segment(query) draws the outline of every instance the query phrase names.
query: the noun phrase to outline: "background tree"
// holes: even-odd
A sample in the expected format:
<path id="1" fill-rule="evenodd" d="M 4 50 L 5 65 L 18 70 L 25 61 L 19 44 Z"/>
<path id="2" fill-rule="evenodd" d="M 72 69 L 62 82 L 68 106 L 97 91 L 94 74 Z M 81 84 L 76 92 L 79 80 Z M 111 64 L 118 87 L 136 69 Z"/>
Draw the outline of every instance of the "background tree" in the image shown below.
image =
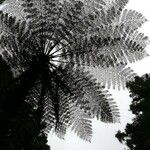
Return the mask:
<path id="1" fill-rule="evenodd" d="M 118 108 L 108 92 L 103 88 L 112 86 L 119 89 L 125 86 L 126 81 L 132 80 L 135 74 L 130 68 L 126 67 L 128 62 L 134 62 L 145 57 L 147 54 L 144 50 L 148 42 L 148 38 L 136 30 L 147 20 L 141 14 L 131 10 L 123 10 L 128 1 L 124 0 L 108 1 L 105 2 L 101 0 L 97 1 L 92 0 L 90 1 L 83 0 L 79 1 L 57 0 L 21 0 L 13 7 L 17 10 L 22 9 L 23 15 L 14 14 L 16 17 L 10 15 L 13 9 L 5 10 L 9 13 L 1 13 L 0 18 L 1 28 L 0 44 L 2 53 L 2 57 L 10 68 L 13 73 L 14 80 L 12 84 L 8 89 L 8 93 L 6 97 L 7 103 L 4 105 L 9 114 L 21 108 L 24 103 L 34 104 L 34 109 L 37 113 L 37 117 L 36 122 L 39 124 L 46 123 L 46 127 L 43 132 L 47 132 L 53 129 L 60 138 L 64 138 L 67 128 L 71 126 L 78 136 L 85 140 L 90 141 L 92 136 L 92 132 L 91 119 L 96 117 L 99 120 L 110 123 L 117 122 L 119 118 Z M 88 70 L 91 70 L 99 72 L 99 84 Z M 137 17 L 131 19 L 132 15 Z"/>
<path id="2" fill-rule="evenodd" d="M 135 77 L 135 81 L 129 82 L 127 85 L 130 91 L 130 96 L 133 98 L 132 103 L 130 107 L 130 109 L 135 116 L 133 120 L 133 123 L 129 124 L 128 123 L 124 132 L 119 131 L 116 135 L 116 136 L 120 142 L 124 143 L 128 146 L 130 150 L 146 150 L 150 149 L 150 75 L 147 74 L 141 77 Z"/>

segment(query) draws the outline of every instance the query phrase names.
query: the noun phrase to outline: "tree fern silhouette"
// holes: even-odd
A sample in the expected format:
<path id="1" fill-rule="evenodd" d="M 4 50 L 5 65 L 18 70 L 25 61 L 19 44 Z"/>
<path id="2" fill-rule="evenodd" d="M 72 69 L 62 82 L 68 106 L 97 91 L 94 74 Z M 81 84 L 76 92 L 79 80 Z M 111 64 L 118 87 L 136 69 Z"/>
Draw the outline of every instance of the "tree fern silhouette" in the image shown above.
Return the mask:
<path id="1" fill-rule="evenodd" d="M 20 2 L 24 18 L 15 17 L 10 15 L 11 10 L 5 10 L 9 13 L 1 13 L 0 19 L 1 25 L 0 45 L 2 50 L 2 57 L 12 69 L 15 79 L 13 84 L 17 86 L 17 95 L 13 89 L 10 99 L 11 106 L 18 106 L 24 101 L 34 103 L 39 114 L 39 122 L 46 121 L 46 126 L 45 133 L 54 129 L 56 133 L 60 138 L 64 138 L 67 128 L 71 126 L 78 136 L 90 142 L 92 135 L 91 119 L 96 117 L 103 122 L 115 122 L 119 120 L 119 115 L 117 107 L 110 95 L 104 88 L 112 86 L 120 88 L 125 86 L 126 81 L 132 80 L 136 74 L 130 68 L 126 67 L 129 62 L 131 63 L 144 58 L 147 54 L 144 49 L 148 43 L 148 38 L 136 30 L 147 20 L 142 15 L 134 11 L 123 10 L 128 1 L 122 0 L 105 1 L 101 0 L 96 1 L 92 0 L 69 1 L 67 0 L 21 0 Z M 99 84 L 91 75 L 90 68 L 94 71 L 99 70 L 101 74 L 99 76 Z M 19 6 L 15 5 L 15 10 Z M 13 95 L 15 95 L 12 100 Z"/>

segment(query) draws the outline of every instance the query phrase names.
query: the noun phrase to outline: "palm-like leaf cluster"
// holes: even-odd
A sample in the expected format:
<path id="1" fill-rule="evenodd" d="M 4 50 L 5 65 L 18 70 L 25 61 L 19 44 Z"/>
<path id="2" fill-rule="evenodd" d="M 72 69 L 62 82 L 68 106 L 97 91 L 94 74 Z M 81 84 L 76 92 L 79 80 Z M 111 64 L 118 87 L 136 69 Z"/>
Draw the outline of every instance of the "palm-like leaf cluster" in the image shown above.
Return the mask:
<path id="1" fill-rule="evenodd" d="M 133 79 L 135 74 L 131 69 L 126 67 L 129 62 L 131 63 L 144 58 L 147 54 L 144 50 L 148 42 L 148 38 L 136 30 L 147 20 L 141 14 L 131 10 L 123 10 L 128 0 L 79 0 L 37 0 L 21 0 L 20 3 L 23 10 L 24 19 L 19 20 L 9 14 L 5 14 L 1 13 L 0 18 L 0 45 L 2 50 L 1 54 L 3 58 L 11 68 L 15 77 L 14 84 L 18 86 L 25 85 L 19 92 L 24 93 L 21 99 L 34 104 L 34 108 L 39 112 L 39 121 L 43 121 L 47 123 L 46 131 L 54 129 L 59 137 L 63 138 L 66 132 L 67 128 L 71 126 L 78 136 L 86 140 L 90 141 L 92 134 L 91 119 L 96 117 L 103 122 L 114 122 L 118 121 L 119 117 L 117 106 L 104 87 L 113 85 L 114 89 L 117 85 L 118 88 L 125 87 L 125 82 Z M 98 78 L 100 82 L 98 83 L 88 70 L 99 71 Z M 22 102 L 18 99 L 14 104 Z"/>

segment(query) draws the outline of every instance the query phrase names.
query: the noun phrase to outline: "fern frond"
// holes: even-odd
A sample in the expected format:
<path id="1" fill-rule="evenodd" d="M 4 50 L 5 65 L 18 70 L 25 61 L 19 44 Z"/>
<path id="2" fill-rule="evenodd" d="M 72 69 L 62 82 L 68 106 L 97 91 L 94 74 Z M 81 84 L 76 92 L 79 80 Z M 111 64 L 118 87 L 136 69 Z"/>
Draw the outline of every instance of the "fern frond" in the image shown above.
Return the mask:
<path id="1" fill-rule="evenodd" d="M 118 24 L 123 27 L 126 32 L 132 32 L 136 30 L 142 26 L 147 20 L 142 14 L 137 12 L 133 10 L 129 10 L 125 9 L 122 13 L 121 16 L 118 17 Z M 116 22 L 117 24 L 117 19 Z"/>
<path id="2" fill-rule="evenodd" d="M 22 6 L 22 1 L 18 0 L 20 1 L 12 0 L 6 0 L 4 3 L 5 6 L 2 8 L 3 13 L 8 14 L 10 15 L 8 16 L 16 17 L 17 21 L 18 20 L 26 21 L 26 17 L 25 19 L 26 14 L 22 8 L 21 4 Z"/>
<path id="3" fill-rule="evenodd" d="M 92 134 L 92 121 L 89 119 L 91 119 L 84 111 L 79 108 L 74 106 L 73 109 L 74 107 L 73 115 L 72 113 L 71 127 L 72 131 L 74 131 L 77 135 L 78 136 L 82 139 L 86 141 L 87 141 L 91 142 Z"/>
<path id="4" fill-rule="evenodd" d="M 64 48 L 62 51 L 62 55 L 60 57 L 65 59 L 69 63 L 80 66 L 90 66 L 97 67 L 95 66 L 106 67 L 115 66 L 120 63 L 127 64 L 128 62 L 132 63 L 143 58 L 147 55 L 147 51 L 146 53 L 145 48 L 149 43 L 147 37 L 140 33 L 136 32 L 128 34 L 126 32 L 122 33 L 120 29 L 113 29 L 113 26 L 108 27 L 104 29 L 100 30 L 100 31 L 99 35 L 91 36 L 90 39 L 86 37 L 87 38 L 83 38 L 81 37 L 76 39 L 72 45 Z"/>
<path id="5" fill-rule="evenodd" d="M 106 68 L 102 67 L 92 68 L 93 67 L 87 68 L 87 69 L 91 71 L 94 75 L 94 77 L 96 77 L 101 84 L 101 86 L 104 86 L 108 88 L 108 89 L 112 87 L 113 87 L 114 90 L 116 87 L 120 90 L 121 88 L 125 89 L 126 85 L 126 81 L 127 82 L 131 80 L 132 81 L 137 74 L 135 73 L 134 72 L 130 67 L 126 67 L 126 64 L 118 64 L 117 66 L 113 67 L 104 67 Z"/>
<path id="6" fill-rule="evenodd" d="M 111 104 L 112 99 L 110 99 L 106 91 L 98 84 L 96 82 L 89 74 L 90 73 L 79 70 L 75 70 L 71 68 L 66 68 L 65 71 L 68 70 L 64 75 L 62 78 L 64 78 L 64 82 L 69 86 L 74 96 L 73 100 L 72 101 L 76 102 L 77 106 L 78 106 L 91 116 L 94 117 L 96 117 L 102 121 L 107 122 L 115 122 L 118 118 L 119 117 L 117 108 L 115 111 L 116 106 Z M 66 73 L 66 78 L 65 76 Z"/>
<path id="7" fill-rule="evenodd" d="M 85 13 L 88 13 L 93 19 L 94 24 L 98 27 L 98 26 L 109 25 L 119 16 L 120 16 L 121 13 L 123 9 L 128 2 L 128 0 L 116 0 L 108 1 L 110 0 L 103 1 L 105 0 L 100 0 L 96 1 L 92 0 L 86 1 L 88 0 L 83 0 L 85 5 L 84 8 L 85 6 Z"/>
<path id="8" fill-rule="evenodd" d="M 75 97 L 75 95 L 73 96 L 67 95 L 61 91 L 59 94 L 59 105 L 60 103 L 59 112 L 59 121 L 58 119 L 57 124 L 56 126 L 56 121 L 52 128 L 48 128 L 51 127 L 48 125 L 52 125 L 51 119 L 54 121 L 55 119 L 51 117 L 50 110 L 50 109 L 48 106 L 46 111 L 47 117 L 45 120 L 47 122 L 47 126 L 46 130 L 50 131 L 50 129 L 54 129 L 56 135 L 60 138 L 64 139 L 64 137 L 66 133 L 68 127 L 70 126 L 72 127 L 72 131 L 73 129 L 77 135 L 78 136 L 84 140 L 90 141 L 91 139 L 92 134 L 90 133 L 92 132 L 91 125 L 91 121 L 87 120 L 86 119 L 86 118 L 90 118 L 88 114 L 87 114 L 82 110 L 79 108 L 74 104 L 76 100 L 74 97 Z M 50 99 L 46 102 L 49 103 L 50 103 Z M 45 116 L 46 118 L 46 115 Z"/>
<path id="9" fill-rule="evenodd" d="M 1 29 L 0 27 L 1 36 L 4 35 L 16 37 L 19 37 L 20 34 L 18 33 L 24 32 L 26 28 L 26 25 L 24 21 L 20 21 L 16 20 L 16 17 L 13 17 L 6 13 L 5 15 L 3 12 L 0 12 L 0 23 Z"/>
<path id="10" fill-rule="evenodd" d="M 150 43 L 149 38 L 142 33 L 140 33 L 137 31 L 134 32 L 126 33 L 123 34 L 123 39 L 125 40 L 125 44 L 130 48 L 131 47 L 135 48 L 135 51 L 137 49 L 139 51 L 140 51 L 144 50 L 149 43 Z M 134 47 L 137 46 L 140 48 L 138 49 L 136 48 Z"/>
<path id="11" fill-rule="evenodd" d="M 83 23 L 82 11 L 82 5 L 80 5 L 80 0 L 79 2 L 71 1 L 73 2 L 65 1 L 58 1 L 54 0 L 56 1 L 41 1 L 37 2 L 33 1 L 27 2 L 25 1 L 23 5 L 22 5 L 24 9 L 27 13 L 27 19 L 31 20 L 29 22 L 30 29 L 36 34 L 41 34 L 41 37 L 44 38 L 46 37 L 51 40 L 55 40 L 59 42 L 63 39 L 65 40 L 69 38 L 73 35 L 71 34 L 77 32 L 80 34 L 82 31 L 83 33 L 83 29 L 86 29 Z M 40 30 L 41 32 L 38 31 Z"/>
<path id="12" fill-rule="evenodd" d="M 103 18 L 103 22 L 105 25 L 109 25 L 110 24 L 119 16 L 120 16 L 121 13 L 123 9 L 126 5 L 128 2 L 128 0 L 112 0 L 110 4 L 111 5 L 107 5 L 109 6 L 107 10 L 106 8 L 106 12 L 102 10 L 101 9 L 102 15 L 101 17 Z"/>
<path id="13" fill-rule="evenodd" d="M 71 105 L 72 101 L 70 94 L 67 94 L 62 91 L 59 91 L 59 100 L 60 98 L 59 105 L 59 121 L 57 122 L 57 126 L 55 127 L 55 131 L 56 135 L 60 138 L 63 138 L 64 140 L 64 137 L 69 126 L 70 126 L 70 122 L 72 117 L 72 113 L 73 113 Z"/>

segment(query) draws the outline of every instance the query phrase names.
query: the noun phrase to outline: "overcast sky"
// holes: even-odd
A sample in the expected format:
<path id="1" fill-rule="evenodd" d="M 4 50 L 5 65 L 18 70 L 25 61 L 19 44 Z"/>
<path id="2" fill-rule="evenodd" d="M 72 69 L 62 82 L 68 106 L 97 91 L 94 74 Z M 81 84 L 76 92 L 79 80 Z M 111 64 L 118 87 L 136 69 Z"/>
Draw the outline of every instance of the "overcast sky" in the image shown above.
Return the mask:
<path id="1" fill-rule="evenodd" d="M 91 143 L 88 143 L 78 138 L 74 133 L 70 132 L 67 133 L 65 140 L 61 140 L 57 138 L 54 134 L 50 134 L 48 139 L 52 150 L 84 150 L 82 149 L 89 150 L 126 150 L 125 146 L 119 143 L 117 139 L 115 138 L 115 134 L 119 129 L 123 130 L 125 127 L 127 122 L 131 122 L 132 114 L 128 111 L 129 109 L 129 105 L 131 101 L 127 90 L 124 91 L 110 90 L 111 93 L 118 105 L 120 110 L 121 116 L 121 123 L 119 124 L 105 124 L 95 120 L 93 122 L 93 130 L 94 134 Z M 150 1 L 148 0 L 128 0 L 130 1 L 126 8 L 129 8 L 135 10 L 142 13 L 149 21 L 145 23 L 145 24 L 140 30 L 150 37 L 150 6 Z M 148 57 L 143 60 L 131 65 L 134 70 L 140 75 L 141 75 L 145 73 L 150 73 L 150 66 L 149 68 L 150 62 L 150 58 Z M 146 51 L 150 52 L 150 46 L 148 46 Z"/>

